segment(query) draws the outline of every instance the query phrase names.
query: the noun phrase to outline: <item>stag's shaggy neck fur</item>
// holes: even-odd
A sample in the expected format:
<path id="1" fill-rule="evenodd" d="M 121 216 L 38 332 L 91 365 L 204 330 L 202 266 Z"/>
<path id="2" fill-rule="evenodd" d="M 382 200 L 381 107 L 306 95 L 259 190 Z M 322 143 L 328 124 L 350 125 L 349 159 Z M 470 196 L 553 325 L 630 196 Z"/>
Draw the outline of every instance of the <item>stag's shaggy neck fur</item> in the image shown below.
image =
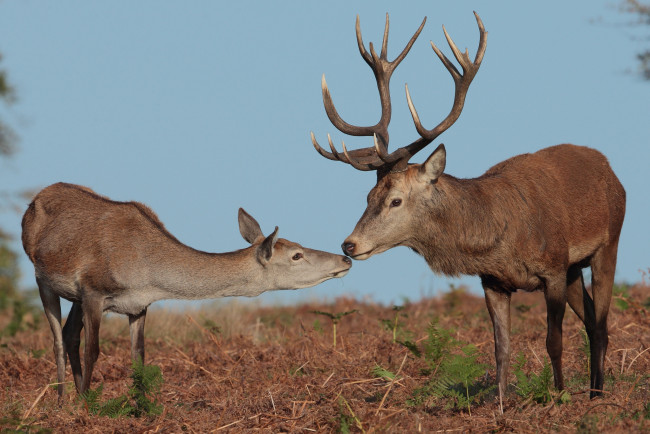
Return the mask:
<path id="1" fill-rule="evenodd" d="M 444 174 L 437 182 L 432 197 L 421 197 L 419 207 L 423 212 L 416 214 L 415 224 L 421 229 L 414 232 L 414 237 L 409 243 L 417 252 L 421 253 L 434 271 L 450 275 L 480 275 L 488 269 L 493 269 L 501 260 L 498 255 L 502 241 L 508 229 L 508 220 L 507 215 L 519 206 L 517 194 L 510 191 L 495 191 L 493 187 L 494 183 L 490 176 L 473 179 L 460 179 Z M 504 206 L 511 211 L 504 212 Z M 430 224 L 433 218 L 436 224 Z"/>

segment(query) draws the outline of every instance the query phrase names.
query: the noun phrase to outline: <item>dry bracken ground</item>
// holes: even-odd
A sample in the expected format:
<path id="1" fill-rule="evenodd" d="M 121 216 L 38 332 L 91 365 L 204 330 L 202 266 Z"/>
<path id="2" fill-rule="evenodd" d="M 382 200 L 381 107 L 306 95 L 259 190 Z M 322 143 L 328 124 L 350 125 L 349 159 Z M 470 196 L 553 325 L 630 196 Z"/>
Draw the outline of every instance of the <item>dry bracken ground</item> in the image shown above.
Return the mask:
<path id="1" fill-rule="evenodd" d="M 479 361 L 487 365 L 486 378 L 493 383 L 495 375 L 492 328 L 483 299 L 457 290 L 443 296 L 405 303 L 402 311 L 370 302 L 341 297 L 333 303 L 275 307 L 224 301 L 183 313 L 151 309 L 146 324 L 146 363 L 161 367 L 164 382 L 158 399 L 164 408 L 161 415 L 136 418 L 93 416 L 77 397 L 72 384 L 68 382 L 64 405 L 58 407 L 56 392 L 50 384 L 57 381 L 50 330 L 43 318 L 36 328 L 0 338 L 0 381 L 3 391 L 0 401 L 0 430 L 71 432 L 341 432 L 441 432 L 445 431 L 500 432 L 638 432 L 650 430 L 650 330 L 649 287 L 637 284 L 613 302 L 609 318 L 609 348 L 607 353 L 605 395 L 590 401 L 586 357 L 579 319 L 567 308 L 564 324 L 564 373 L 571 402 L 537 404 L 517 394 L 512 366 L 509 380 L 513 384 L 503 402 L 502 414 L 494 392 L 468 409 L 445 409 L 441 400 L 415 405 L 408 403 L 414 392 L 426 382 L 426 362 L 392 339 L 392 333 L 380 320 L 399 318 L 398 332 L 410 334 L 412 341 L 424 341 L 428 325 L 435 316 L 440 327 L 454 330 L 453 338 L 476 345 L 480 353 Z M 103 384 L 102 400 L 125 394 L 130 386 L 130 364 L 128 322 L 123 316 L 104 317 L 100 334 L 101 353 L 94 370 L 92 387 Z M 546 312 L 541 293 L 513 295 L 512 318 L 512 364 L 519 353 L 525 355 L 524 373 L 541 373 L 545 358 Z M 340 319 L 335 348 L 331 319 L 312 311 L 343 312 L 359 310 Z M 375 376 L 371 370 L 378 365 L 398 375 L 392 380 Z M 0 317 L 0 330 L 9 319 Z M 72 382 L 69 367 L 66 380 Z"/>

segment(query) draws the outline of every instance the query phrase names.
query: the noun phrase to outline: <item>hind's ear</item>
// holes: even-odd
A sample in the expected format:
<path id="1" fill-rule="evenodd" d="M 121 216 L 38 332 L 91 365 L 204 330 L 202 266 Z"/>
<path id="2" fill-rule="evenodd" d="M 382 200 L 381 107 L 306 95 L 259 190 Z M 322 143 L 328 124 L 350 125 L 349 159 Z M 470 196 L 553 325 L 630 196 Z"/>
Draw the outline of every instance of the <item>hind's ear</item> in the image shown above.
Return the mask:
<path id="1" fill-rule="evenodd" d="M 253 244 L 261 238 L 264 238 L 264 236 L 259 225 L 257 221 L 244 210 L 240 207 L 238 215 L 239 229 L 242 236 L 245 240 L 251 244 Z"/>
<path id="2" fill-rule="evenodd" d="M 258 246 L 257 251 L 257 256 L 260 263 L 264 265 L 271 259 L 273 253 L 273 249 L 277 241 L 278 237 L 278 228 L 276 225 L 274 232 L 264 239 L 264 241 Z"/>
<path id="3" fill-rule="evenodd" d="M 430 182 L 436 181 L 444 171 L 446 164 L 446 151 L 444 145 L 441 143 L 420 167 L 419 172 L 420 179 Z"/>

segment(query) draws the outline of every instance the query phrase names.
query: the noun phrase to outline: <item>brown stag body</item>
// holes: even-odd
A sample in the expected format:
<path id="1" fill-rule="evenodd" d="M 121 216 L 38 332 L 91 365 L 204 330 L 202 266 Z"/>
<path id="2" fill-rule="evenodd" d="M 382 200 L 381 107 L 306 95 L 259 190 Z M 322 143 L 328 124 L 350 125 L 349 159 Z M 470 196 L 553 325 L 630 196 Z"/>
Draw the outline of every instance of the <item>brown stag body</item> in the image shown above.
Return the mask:
<path id="1" fill-rule="evenodd" d="M 423 164 L 408 164 L 408 160 L 454 123 L 461 113 L 467 90 L 480 65 L 485 49 L 487 35 L 477 14 L 481 39 L 476 59 L 472 63 L 467 52 L 461 53 L 445 31 L 448 42 L 464 73 L 460 74 L 453 64 L 432 44 L 434 50 L 453 77 L 456 87 L 454 105 L 448 117 L 432 130 L 423 128 L 406 87 L 407 99 L 420 139 L 389 154 L 387 127 L 390 120 L 390 100 L 387 94 L 390 73 L 377 73 L 390 67 L 391 72 L 406 54 L 421 30 L 421 26 L 395 62 L 386 61 L 387 19 L 381 58 L 370 45 L 372 56 L 366 59 L 357 20 L 357 37 L 362 55 L 375 72 L 382 101 L 382 119 L 374 127 L 354 127 L 342 121 L 334 108 L 326 85 L 323 80 L 323 96 L 327 113 L 334 125 L 346 134 L 374 136 L 374 147 L 338 153 L 329 139 L 331 152 L 323 150 L 312 135 L 312 140 L 319 153 L 329 159 L 343 161 L 360 170 L 377 170 L 378 182 L 368 195 L 368 206 L 352 233 L 342 244 L 343 252 L 355 259 L 364 259 L 397 246 L 408 246 L 423 256 L 433 271 L 449 275 L 480 275 L 494 328 L 498 386 L 501 395 L 506 389 L 510 350 L 510 296 L 517 289 L 543 291 L 546 299 L 548 328 L 547 347 L 553 366 L 556 387 L 563 389 L 561 364 L 562 346 L 562 322 L 567 302 L 585 324 L 591 347 L 591 397 L 602 393 L 604 361 L 608 341 L 607 320 L 615 269 L 618 241 L 625 213 L 625 191 L 603 155 L 594 149 L 566 144 L 543 149 L 535 153 L 519 155 L 497 164 L 480 177 L 473 179 L 459 179 L 443 173 L 446 162 L 446 150 L 441 144 Z M 592 297 L 585 288 L 582 273 L 584 267 L 592 267 Z"/>
<path id="2" fill-rule="evenodd" d="M 22 238 L 25 251 L 34 265 L 36 278 L 45 312 L 53 333 L 60 400 L 63 393 L 66 353 L 69 357 L 77 391 L 83 393 L 89 387 L 94 364 L 99 354 L 98 335 L 102 312 L 107 311 L 128 315 L 130 325 L 132 358 L 144 360 L 144 325 L 147 308 L 152 302 L 163 299 L 200 299 L 230 296 L 255 296 L 269 290 L 305 288 L 347 274 L 352 262 L 343 256 L 305 248 L 297 244 L 277 237 L 278 227 L 268 238 L 263 235 L 257 222 L 243 210 L 238 211 L 241 235 L 252 245 L 246 249 L 225 253 L 206 253 L 184 245 L 168 232 L 152 210 L 139 202 L 115 202 L 84 187 L 59 182 L 44 189 L 36 195 L 24 215 Z M 64 327 L 61 328 L 60 296 L 74 303 Z M 85 328 L 85 343 L 83 377 L 79 355 L 81 328 Z"/>
<path id="3" fill-rule="evenodd" d="M 623 217 L 625 193 L 603 155 L 594 149 L 566 144 L 547 148 L 532 154 L 519 155 L 496 165 L 479 178 L 462 180 L 442 173 L 432 184 L 419 185 L 418 165 L 409 166 L 409 171 L 385 176 L 372 194 L 371 203 L 381 209 L 388 197 L 400 194 L 417 197 L 410 207 L 409 214 L 413 216 L 413 226 L 408 230 L 413 236 L 400 241 L 423 255 L 433 270 L 448 275 L 477 275 L 487 279 L 498 280 L 505 289 L 538 290 L 542 281 L 540 277 L 555 264 L 561 269 L 580 263 L 594 254 L 597 249 L 612 242 L 619 232 Z M 410 226 L 408 220 L 402 219 L 399 225 Z M 364 251 L 364 246 L 357 245 L 356 251 Z"/>

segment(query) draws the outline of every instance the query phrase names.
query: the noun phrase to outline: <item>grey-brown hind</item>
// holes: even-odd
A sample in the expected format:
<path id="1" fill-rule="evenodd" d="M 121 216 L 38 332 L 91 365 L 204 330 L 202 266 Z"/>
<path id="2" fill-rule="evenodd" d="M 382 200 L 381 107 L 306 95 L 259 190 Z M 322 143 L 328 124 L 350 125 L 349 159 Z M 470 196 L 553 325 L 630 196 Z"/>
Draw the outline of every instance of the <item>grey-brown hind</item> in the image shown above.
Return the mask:
<path id="1" fill-rule="evenodd" d="M 54 352 L 56 360 L 59 401 L 63 398 L 66 353 L 69 358 L 77 392 L 82 393 L 89 388 L 94 365 L 99 355 L 98 336 L 102 312 L 109 311 L 127 315 L 129 319 L 132 358 L 144 361 L 144 327 L 147 308 L 152 302 L 163 299 L 200 299 L 230 296 L 255 296 L 268 290 L 295 289 L 312 286 L 332 278 L 344 276 L 352 266 L 348 257 L 306 248 L 287 240 L 278 238 L 278 228 L 268 236 L 264 236 L 258 223 L 241 208 L 238 217 L 241 236 L 252 245 L 248 248 L 226 253 L 208 253 L 186 246 L 169 233 L 153 211 L 139 202 L 116 202 L 95 193 L 87 187 L 58 183 L 45 188 L 35 196 L 24 215 L 22 222 L 22 240 L 25 251 L 34 265 L 36 279 L 46 315 L 54 337 Z M 61 328 L 60 297 L 73 302 L 65 327 Z M 82 372 L 79 350 L 81 329 L 85 329 L 84 368 Z"/>

